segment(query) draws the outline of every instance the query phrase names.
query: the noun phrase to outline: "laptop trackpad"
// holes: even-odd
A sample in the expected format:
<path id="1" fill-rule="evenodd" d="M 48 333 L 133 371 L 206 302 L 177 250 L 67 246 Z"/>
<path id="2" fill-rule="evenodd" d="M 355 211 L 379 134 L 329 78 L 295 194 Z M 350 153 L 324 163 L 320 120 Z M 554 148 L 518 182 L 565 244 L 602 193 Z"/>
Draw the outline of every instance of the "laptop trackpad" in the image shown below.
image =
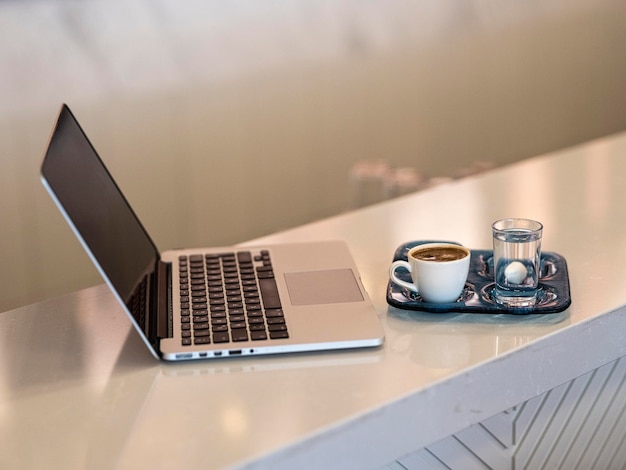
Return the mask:
<path id="1" fill-rule="evenodd" d="M 352 269 L 335 269 L 329 270 L 288 273 L 284 274 L 292 306 L 297 306 L 354 302 L 363 301 L 364 299 L 356 280 Z"/>

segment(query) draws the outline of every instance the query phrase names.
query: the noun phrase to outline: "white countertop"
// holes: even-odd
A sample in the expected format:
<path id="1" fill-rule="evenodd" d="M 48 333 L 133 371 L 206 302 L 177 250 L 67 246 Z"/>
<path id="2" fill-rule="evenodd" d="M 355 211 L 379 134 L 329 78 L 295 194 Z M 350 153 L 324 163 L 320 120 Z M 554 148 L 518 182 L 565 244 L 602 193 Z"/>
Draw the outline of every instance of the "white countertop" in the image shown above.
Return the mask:
<path id="1" fill-rule="evenodd" d="M 187 463 L 194 468 L 375 468 L 626 354 L 626 134 L 620 134 L 392 201 L 266 237 L 253 243 L 333 239 L 347 239 L 386 332 L 385 346 L 373 350 L 236 359 L 173 365 L 155 362 L 104 285 L 0 314 L 0 468 L 183 468 Z M 386 305 L 387 268 L 397 246 L 412 239 L 454 239 L 471 248 L 491 248 L 490 223 L 497 218 L 516 216 L 538 219 L 544 224 L 543 250 L 561 253 L 568 260 L 572 297 L 572 307 L 559 314 L 522 316 L 418 313 L 398 310 Z"/>

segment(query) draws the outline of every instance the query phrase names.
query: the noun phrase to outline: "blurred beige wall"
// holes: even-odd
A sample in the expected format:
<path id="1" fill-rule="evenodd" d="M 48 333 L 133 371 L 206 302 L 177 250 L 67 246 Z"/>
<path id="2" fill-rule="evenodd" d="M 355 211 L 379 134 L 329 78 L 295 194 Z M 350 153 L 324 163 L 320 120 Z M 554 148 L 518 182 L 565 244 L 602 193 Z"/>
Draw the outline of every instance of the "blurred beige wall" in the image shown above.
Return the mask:
<path id="1" fill-rule="evenodd" d="M 626 129 L 626 53 L 626 3 L 621 0 L 526 1 L 464 0 L 293 1 L 181 2 L 170 0 L 108 2 L 45 1 L 0 3 L 0 248 L 4 269 L 0 271 L 0 311 L 102 282 L 38 180 L 38 168 L 60 103 L 67 101 L 160 248 L 230 244 L 345 211 L 350 206 L 349 170 L 356 161 L 384 159 L 392 166 L 411 166 L 428 176 L 455 176 L 478 160 L 500 165 Z"/>

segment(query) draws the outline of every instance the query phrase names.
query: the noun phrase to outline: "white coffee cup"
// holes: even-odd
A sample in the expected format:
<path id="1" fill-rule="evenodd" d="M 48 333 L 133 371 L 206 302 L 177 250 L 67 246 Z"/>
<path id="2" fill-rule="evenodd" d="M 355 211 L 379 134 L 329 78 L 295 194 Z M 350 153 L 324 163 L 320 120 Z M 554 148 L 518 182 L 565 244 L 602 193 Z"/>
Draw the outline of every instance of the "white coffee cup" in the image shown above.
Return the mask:
<path id="1" fill-rule="evenodd" d="M 407 261 L 399 260 L 392 263 L 389 270 L 390 280 L 396 284 L 420 295 L 425 302 L 434 303 L 446 303 L 455 302 L 463 291 L 469 273 L 470 257 L 470 250 L 460 245 L 449 243 L 427 243 L 411 248 L 407 255 Z M 411 273 L 412 284 L 397 277 L 396 272 L 398 267 L 403 267 Z"/>

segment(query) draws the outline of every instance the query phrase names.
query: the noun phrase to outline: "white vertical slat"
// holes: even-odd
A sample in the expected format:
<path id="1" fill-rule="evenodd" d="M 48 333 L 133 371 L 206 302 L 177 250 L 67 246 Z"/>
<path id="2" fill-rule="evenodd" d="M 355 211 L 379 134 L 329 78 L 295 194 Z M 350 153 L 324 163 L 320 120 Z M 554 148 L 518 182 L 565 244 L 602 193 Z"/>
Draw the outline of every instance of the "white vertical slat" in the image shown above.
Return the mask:
<path id="1" fill-rule="evenodd" d="M 612 370 L 615 366 L 614 362 L 597 369 L 597 373 L 592 382 L 586 394 L 590 399 L 580 404 L 589 410 L 579 428 L 584 429 L 588 432 L 578 432 L 576 438 L 561 465 L 565 468 L 575 468 L 578 462 L 584 457 L 591 433 L 595 432 L 603 415 L 605 401 L 610 399 L 610 396 L 605 395 L 606 386 L 611 376 Z"/>
<path id="2" fill-rule="evenodd" d="M 615 366 L 612 370 L 603 390 L 602 399 L 597 401 L 595 405 L 594 420 L 590 420 L 595 424 L 595 429 L 588 440 L 585 447 L 585 452 L 578 463 L 578 468 L 582 469 L 591 468 L 608 468 L 599 463 L 604 459 L 602 453 L 609 449 L 609 438 L 612 433 L 621 431 L 616 428 L 620 414 L 626 404 L 626 396 L 619 392 L 623 389 L 624 381 L 626 378 L 626 361 L 622 360 L 616 362 Z M 621 434 L 623 434 L 623 427 Z"/>
<path id="3" fill-rule="evenodd" d="M 543 439 L 545 439 L 555 413 L 563 399 L 570 384 L 564 384 L 552 390 L 545 394 L 545 399 L 541 407 L 532 423 L 519 443 L 516 450 L 515 457 L 516 464 L 523 468 L 530 466 L 537 448 Z"/>
<path id="4" fill-rule="evenodd" d="M 547 434 L 554 433 L 558 437 L 555 439 L 543 439 L 537 447 L 535 454 L 535 462 L 539 467 L 552 468 L 556 468 L 558 464 L 563 458 L 576 435 L 571 431 L 578 428 L 575 416 L 577 412 L 577 408 L 588 386 L 593 373 L 593 371 L 572 381 L 561 405 L 557 411 L 557 413 L 551 424 L 552 429 Z"/>
<path id="5" fill-rule="evenodd" d="M 467 429 L 455 435 L 459 441 L 473 453 L 478 456 L 486 468 L 505 468 L 511 463 L 511 447 L 503 445 L 499 439 L 493 434 L 489 432 L 482 424 L 478 424 Z"/>
<path id="6" fill-rule="evenodd" d="M 611 454 L 607 461 L 607 468 L 620 468 L 620 466 L 626 465 L 626 432 L 623 430 L 626 429 L 626 420 L 624 415 L 622 415 L 622 418 L 620 430 L 617 441 L 614 446 L 614 450 Z"/>
<path id="7" fill-rule="evenodd" d="M 525 402 L 520 405 L 520 410 L 515 419 L 513 425 L 513 444 L 518 445 L 524 437 L 539 413 L 546 398 L 545 394 L 533 398 Z"/>
<path id="8" fill-rule="evenodd" d="M 514 407 L 512 408 L 485 420 L 480 424 L 490 433 L 505 447 L 511 447 L 514 443 L 513 424 L 519 414 L 521 407 Z"/>

